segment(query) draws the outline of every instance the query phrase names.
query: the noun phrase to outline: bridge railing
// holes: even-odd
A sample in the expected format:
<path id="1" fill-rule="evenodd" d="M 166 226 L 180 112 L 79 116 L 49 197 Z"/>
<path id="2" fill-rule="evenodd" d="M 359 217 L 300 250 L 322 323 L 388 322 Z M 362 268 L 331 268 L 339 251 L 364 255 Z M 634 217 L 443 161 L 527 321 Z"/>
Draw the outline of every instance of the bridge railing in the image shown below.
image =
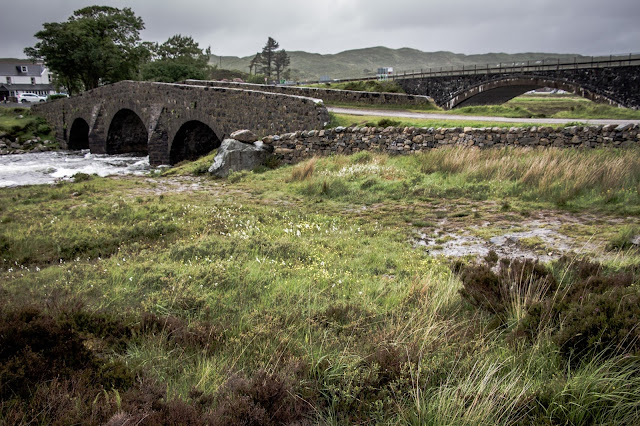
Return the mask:
<path id="1" fill-rule="evenodd" d="M 388 77 L 392 80 L 410 78 L 418 78 L 448 76 L 457 76 L 483 74 L 521 73 L 530 72 L 585 69 L 630 66 L 640 66 L 640 54 L 616 55 L 611 55 L 607 57 L 575 57 L 573 61 L 563 62 L 558 59 L 552 60 L 546 59 L 535 61 L 515 62 L 492 64 L 462 66 L 462 68 L 446 67 L 427 68 L 418 70 L 400 71 Z M 369 80 L 378 80 L 377 76 L 336 80 L 342 82 Z"/>

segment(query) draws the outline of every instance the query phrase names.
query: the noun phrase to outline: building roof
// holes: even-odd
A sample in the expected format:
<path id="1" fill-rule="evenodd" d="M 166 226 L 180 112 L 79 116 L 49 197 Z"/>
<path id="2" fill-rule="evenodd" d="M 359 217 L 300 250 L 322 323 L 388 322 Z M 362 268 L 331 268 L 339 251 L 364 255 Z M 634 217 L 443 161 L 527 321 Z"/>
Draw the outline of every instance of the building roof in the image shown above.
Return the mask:
<path id="1" fill-rule="evenodd" d="M 50 91 L 56 89 L 52 85 L 46 84 L 0 84 L 0 90 L 5 91 L 20 91 L 24 92 L 41 91 Z"/>
<path id="2" fill-rule="evenodd" d="M 6 63 L 0 62 L 0 76 L 18 77 L 19 76 L 40 76 L 44 73 L 45 66 L 41 64 L 25 63 Z M 21 67 L 27 67 L 27 71 L 22 73 Z"/>

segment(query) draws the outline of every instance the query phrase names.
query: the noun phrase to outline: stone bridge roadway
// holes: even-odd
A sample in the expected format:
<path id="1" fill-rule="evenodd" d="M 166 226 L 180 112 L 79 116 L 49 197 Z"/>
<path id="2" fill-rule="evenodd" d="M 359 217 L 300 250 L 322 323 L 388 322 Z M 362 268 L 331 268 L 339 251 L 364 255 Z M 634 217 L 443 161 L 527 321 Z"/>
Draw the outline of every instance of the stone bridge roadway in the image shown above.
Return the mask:
<path id="1" fill-rule="evenodd" d="M 90 149 L 91 153 L 108 154 L 131 153 L 149 154 L 150 165 L 175 164 L 183 160 L 192 160 L 218 147 L 223 139 L 235 130 L 249 129 L 261 136 L 322 128 L 329 119 L 328 112 L 318 99 L 248 90 L 161 83 L 124 81 L 85 92 L 70 98 L 57 100 L 32 106 L 33 111 L 45 117 L 54 128 L 58 139 L 69 149 Z"/>
<path id="2" fill-rule="evenodd" d="M 395 76 L 396 82 L 409 94 L 430 96 L 440 106 L 446 109 L 474 105 L 501 104 L 528 91 L 545 87 L 560 89 L 577 94 L 594 101 L 636 109 L 640 108 L 640 57 L 630 58 L 622 60 L 604 60 L 595 62 L 507 67 L 480 69 L 474 68 L 452 71 L 429 72 Z"/>

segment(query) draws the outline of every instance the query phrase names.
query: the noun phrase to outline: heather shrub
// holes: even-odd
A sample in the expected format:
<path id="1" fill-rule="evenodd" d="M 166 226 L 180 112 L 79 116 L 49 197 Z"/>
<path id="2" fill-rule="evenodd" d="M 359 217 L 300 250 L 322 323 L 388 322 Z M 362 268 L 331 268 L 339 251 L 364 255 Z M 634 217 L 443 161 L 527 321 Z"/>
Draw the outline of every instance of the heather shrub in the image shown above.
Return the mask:
<path id="1" fill-rule="evenodd" d="M 136 374 L 120 361 L 103 359 L 91 349 L 84 332 L 74 327 L 74 322 L 63 316 L 55 317 L 34 306 L 22 306 L 11 310 L 0 310 L 0 417 L 18 419 L 17 423 L 29 421 L 48 424 L 53 418 L 61 424 L 70 424 L 84 422 L 97 424 L 106 419 L 115 409 L 115 405 L 108 395 L 110 391 L 116 392 L 132 387 Z M 97 405 L 94 399 L 101 394 L 107 394 L 106 401 Z"/>
<path id="2" fill-rule="evenodd" d="M 529 260 L 510 260 L 502 259 L 497 268 L 497 273 L 490 265 L 496 261 L 495 256 L 488 256 L 486 264 L 474 265 L 455 265 L 454 272 L 458 270 L 464 287 L 460 291 L 461 295 L 473 305 L 498 316 L 505 320 L 509 314 L 517 314 L 517 310 L 525 309 L 557 288 L 557 283 L 553 275 L 537 262 Z"/>
<path id="3" fill-rule="evenodd" d="M 640 331 L 637 320 L 640 316 L 640 291 L 631 285 L 638 279 L 630 272 L 622 272 L 606 274 L 602 265 L 582 260 L 568 267 L 567 276 L 573 279 L 552 297 L 548 297 L 529 307 L 527 314 L 515 332 L 531 340 L 535 339 L 543 329 L 552 330 L 552 339 L 558 345 L 561 354 L 575 364 L 590 356 L 597 355 L 604 358 L 624 353 L 638 355 L 640 350 Z"/>
<path id="4" fill-rule="evenodd" d="M 224 341 L 224 333 L 214 326 L 202 321 L 195 321 L 190 324 L 185 319 L 170 315 L 161 317 L 151 313 L 143 313 L 139 326 L 138 332 L 146 334 L 159 334 L 165 336 L 168 341 L 182 347 L 194 347 L 206 352 L 212 351 L 216 349 L 220 343 Z"/>
<path id="5" fill-rule="evenodd" d="M 260 370 L 254 376 L 247 378 L 237 375 L 230 377 L 219 395 L 217 407 L 212 416 L 214 425 L 229 425 L 233 424 L 252 425 L 310 424 L 312 424 L 308 419 L 309 405 L 295 394 L 291 380 L 276 373 L 272 374 Z"/>
<path id="6" fill-rule="evenodd" d="M 587 355 L 600 354 L 603 358 L 623 353 L 640 355 L 640 325 L 637 320 L 640 316 L 640 293 L 636 290 L 623 287 L 615 287 L 602 293 L 595 292 L 585 294 L 579 299 L 567 304 L 566 309 L 560 313 L 561 326 L 556 334 L 554 339 L 560 348 L 562 354 L 568 358 L 577 362 Z"/>
<path id="7" fill-rule="evenodd" d="M 637 281 L 637 270 L 610 273 L 600 264 L 583 259 L 573 260 L 562 258 L 554 266 L 557 275 L 562 275 L 563 284 L 559 285 L 553 274 L 536 262 L 504 259 L 495 262 L 495 256 L 491 256 L 485 265 L 456 265 L 453 269 L 459 273 L 463 284 L 461 295 L 473 305 L 496 316 L 503 322 L 508 318 L 517 318 L 517 323 L 510 340 L 522 338 L 533 343 L 543 330 L 550 331 L 552 340 L 565 358 L 575 364 L 590 356 L 597 355 L 605 358 L 620 354 L 640 355 L 640 328 L 637 320 L 640 316 L 640 292 L 632 284 Z M 499 263 L 493 270 L 490 264 Z"/>

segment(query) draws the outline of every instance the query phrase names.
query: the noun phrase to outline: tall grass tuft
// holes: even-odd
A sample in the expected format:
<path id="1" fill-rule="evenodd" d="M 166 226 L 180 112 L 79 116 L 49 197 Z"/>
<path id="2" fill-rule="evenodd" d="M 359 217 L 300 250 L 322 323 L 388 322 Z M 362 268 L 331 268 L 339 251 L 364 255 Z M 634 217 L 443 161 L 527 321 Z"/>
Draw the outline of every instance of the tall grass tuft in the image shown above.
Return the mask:
<path id="1" fill-rule="evenodd" d="M 293 168 L 289 181 L 303 181 L 313 176 L 318 158 L 314 157 L 309 160 Z"/>
<path id="2" fill-rule="evenodd" d="M 514 192 L 526 194 L 531 198 L 541 198 L 561 204 L 580 196 L 585 196 L 600 199 L 604 204 L 618 201 L 617 197 L 624 196 L 638 198 L 638 188 L 640 184 L 640 157 L 635 149 L 626 150 L 602 149 L 592 151 L 572 150 L 555 148 L 526 150 L 510 148 L 495 150 L 470 149 L 465 147 L 456 147 L 435 150 L 418 156 L 421 171 L 426 174 L 437 172 L 449 174 L 461 174 L 469 179 L 477 181 L 508 181 L 514 183 Z"/>
<path id="3" fill-rule="evenodd" d="M 546 417 L 551 420 L 553 424 L 609 424 L 628 425 L 637 424 L 640 407 L 640 377 L 637 372 L 640 367 L 640 360 L 636 357 L 628 357 L 612 359 L 604 359 L 596 356 L 574 373 L 570 371 L 564 386 L 553 398 L 547 409 Z"/>

